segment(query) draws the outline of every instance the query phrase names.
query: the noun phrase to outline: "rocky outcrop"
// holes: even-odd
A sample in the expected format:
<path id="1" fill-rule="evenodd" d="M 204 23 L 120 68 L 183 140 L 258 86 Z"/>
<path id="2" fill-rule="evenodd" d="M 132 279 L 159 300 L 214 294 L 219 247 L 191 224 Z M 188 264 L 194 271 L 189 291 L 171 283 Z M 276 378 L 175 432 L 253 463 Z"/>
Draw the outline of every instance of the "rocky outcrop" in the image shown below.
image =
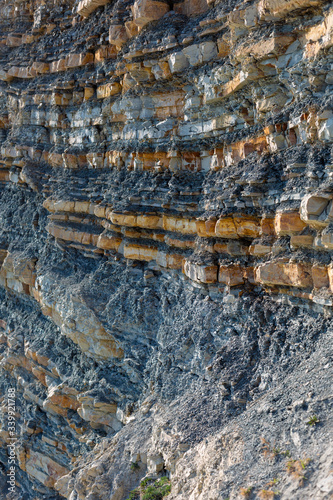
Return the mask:
<path id="1" fill-rule="evenodd" d="M 1 488 L 6 498 L 128 499 L 139 498 L 140 481 L 167 476 L 171 486 L 170 499 L 191 500 L 257 498 L 331 499 L 333 488 L 331 473 L 332 451 L 329 445 L 331 315 L 333 304 L 333 108 L 332 98 L 333 8 L 328 0 L 209 1 L 101 0 L 34 2 L 4 0 L 0 6 L 0 286 Z M 12 491 L 7 479 L 15 475 Z"/>

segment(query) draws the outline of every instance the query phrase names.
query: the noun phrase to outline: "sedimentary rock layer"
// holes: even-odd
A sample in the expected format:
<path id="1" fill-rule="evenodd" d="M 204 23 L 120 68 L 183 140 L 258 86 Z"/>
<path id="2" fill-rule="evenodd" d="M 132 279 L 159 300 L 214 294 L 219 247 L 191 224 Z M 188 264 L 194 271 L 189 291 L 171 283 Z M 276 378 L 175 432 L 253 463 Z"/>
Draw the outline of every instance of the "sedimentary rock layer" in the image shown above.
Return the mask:
<path id="1" fill-rule="evenodd" d="M 3 0 L 0 4 L 0 295 L 0 369 L 2 429 L 0 433 L 1 489 L 7 491 L 9 429 L 8 388 L 16 390 L 16 498 L 125 499 L 144 477 L 168 476 L 171 483 L 170 499 L 304 498 L 328 499 L 332 493 L 331 463 L 333 454 L 328 444 L 330 399 L 329 386 L 331 318 L 333 303 L 333 10 L 330 0 L 207 1 L 97 0 L 35 2 Z"/>

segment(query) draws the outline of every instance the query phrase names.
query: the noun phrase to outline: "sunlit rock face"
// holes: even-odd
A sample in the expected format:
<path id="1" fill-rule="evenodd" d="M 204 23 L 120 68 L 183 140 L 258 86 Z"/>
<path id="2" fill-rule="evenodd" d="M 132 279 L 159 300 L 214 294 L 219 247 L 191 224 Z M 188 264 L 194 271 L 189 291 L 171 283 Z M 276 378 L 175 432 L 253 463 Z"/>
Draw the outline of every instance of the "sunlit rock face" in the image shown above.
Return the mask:
<path id="1" fill-rule="evenodd" d="M 184 1 L 149 0 L 55 0 L 49 1 L 1 0 L 0 7 L 0 492 L 3 499 L 140 500 L 140 481 L 168 476 L 169 500 L 311 499 L 330 500 L 333 494 L 331 428 L 333 269 L 333 10 L 330 0 Z"/>

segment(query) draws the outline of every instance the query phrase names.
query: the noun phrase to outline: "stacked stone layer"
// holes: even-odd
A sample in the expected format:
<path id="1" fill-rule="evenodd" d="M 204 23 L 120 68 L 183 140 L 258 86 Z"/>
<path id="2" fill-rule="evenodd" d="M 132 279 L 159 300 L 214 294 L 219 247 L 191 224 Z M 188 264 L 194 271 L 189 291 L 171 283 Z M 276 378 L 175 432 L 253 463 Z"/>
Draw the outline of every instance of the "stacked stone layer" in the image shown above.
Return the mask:
<path id="1" fill-rule="evenodd" d="M 0 4 L 0 177 L 1 187 L 0 284 L 3 299 L 1 349 L 2 390 L 15 383 L 23 399 L 18 416 L 22 430 L 18 459 L 20 470 L 18 485 L 24 494 L 76 499 L 87 498 L 91 485 L 75 466 L 92 447 L 101 452 L 111 436 L 124 433 L 155 391 L 173 402 L 177 390 L 159 372 L 177 369 L 185 390 L 211 370 L 219 350 L 229 342 L 236 321 L 230 309 L 243 307 L 247 299 L 285 303 L 314 315 L 330 315 L 333 304 L 333 65 L 333 8 L 328 0 L 262 0 L 251 2 L 211 2 L 204 0 L 177 2 L 146 0 L 108 2 L 104 0 L 33 2 L 6 0 Z M 190 340 L 182 349 L 187 363 L 175 359 L 156 369 L 154 352 L 165 349 L 165 336 L 172 335 L 172 308 L 191 313 L 179 328 L 180 336 L 195 325 L 196 309 L 226 324 L 223 334 L 212 320 L 201 333 L 212 341 Z M 164 459 L 155 435 L 155 450 L 130 455 L 149 474 L 159 474 L 164 467 L 181 482 L 176 464 L 192 444 L 178 448 L 178 459 Z M 96 498 L 125 498 L 136 477 L 127 483 L 116 475 L 111 486 L 96 488 Z M 172 498 L 209 498 L 194 485 L 190 493 L 180 486 Z M 253 375 L 252 395 L 240 393 L 234 399 L 240 406 L 253 399 L 257 386 Z M 24 334 L 25 309 L 37 320 Z M 103 476 L 106 465 L 89 468 L 91 478 Z M 215 499 L 237 493 L 214 489 Z M 10 439 L 5 430 L 0 433 L 3 450 Z M 73 375 L 66 367 L 73 357 Z M 3 395 L 3 422 L 7 411 Z M 249 322 L 258 314 L 249 311 Z"/>

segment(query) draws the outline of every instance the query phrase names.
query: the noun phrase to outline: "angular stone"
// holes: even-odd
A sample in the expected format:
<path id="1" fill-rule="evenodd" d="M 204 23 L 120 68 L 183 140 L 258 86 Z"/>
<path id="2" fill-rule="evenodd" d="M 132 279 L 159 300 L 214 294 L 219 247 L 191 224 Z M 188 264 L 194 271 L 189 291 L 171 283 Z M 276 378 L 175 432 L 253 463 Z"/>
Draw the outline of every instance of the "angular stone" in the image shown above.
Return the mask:
<path id="1" fill-rule="evenodd" d="M 114 236 L 109 236 L 105 233 L 102 233 L 98 238 L 97 243 L 97 247 L 102 249 L 109 250 L 113 250 L 118 251 L 119 247 L 122 242 L 122 238 Z"/>
<path id="2" fill-rule="evenodd" d="M 169 62 L 170 70 L 172 74 L 177 73 L 186 69 L 189 67 L 189 61 L 188 59 L 182 51 L 171 54 L 169 57 Z"/>
<path id="3" fill-rule="evenodd" d="M 132 214 L 124 214 L 112 212 L 109 214 L 109 218 L 113 224 L 124 226 L 128 226 L 133 227 L 137 226 L 137 216 Z"/>
<path id="4" fill-rule="evenodd" d="M 278 260 L 265 263 L 258 266 L 255 271 L 256 281 L 266 285 L 282 285 L 303 288 L 312 287 L 312 277 L 311 268 L 309 264 L 298 262 L 292 263 L 285 259 L 280 259 Z"/>
<path id="5" fill-rule="evenodd" d="M 186 260 L 184 264 L 183 270 L 184 274 L 192 280 L 201 283 L 213 283 L 217 282 L 218 272 L 218 267 L 215 265 L 203 265 L 195 264 Z"/>
<path id="6" fill-rule="evenodd" d="M 319 5 L 321 2 L 321 0 L 285 0 L 281 2 L 281 0 L 260 0 L 258 6 L 259 13 L 262 18 L 266 19 L 283 17 L 290 12 L 297 9 L 303 9 L 309 7 L 313 7 Z"/>
<path id="7" fill-rule="evenodd" d="M 111 25 L 109 29 L 109 43 L 116 46 L 120 48 L 127 41 L 129 37 L 126 29 L 124 25 Z"/>
<path id="8" fill-rule="evenodd" d="M 166 231 L 179 232 L 182 234 L 196 234 L 196 223 L 195 219 L 192 220 L 179 217 L 169 216 L 165 215 L 163 218 L 163 227 Z"/>
<path id="9" fill-rule="evenodd" d="M 218 281 L 231 287 L 240 285 L 244 283 L 243 269 L 239 265 L 230 265 L 226 266 L 226 265 L 219 265 Z"/>
<path id="10" fill-rule="evenodd" d="M 216 223 L 215 232 L 216 236 L 223 238 L 234 239 L 240 238 L 239 237 L 236 227 L 234 219 L 230 217 L 220 218 Z"/>
<path id="11" fill-rule="evenodd" d="M 136 244 L 124 244 L 124 257 L 129 259 L 138 260 L 149 262 L 149 261 L 156 260 L 157 254 L 158 256 L 158 251 L 157 247 L 151 247 L 143 246 Z"/>
<path id="12" fill-rule="evenodd" d="M 62 59 L 55 61 L 50 64 L 50 72 L 52 73 L 61 72 L 66 70 L 66 59 Z"/>
<path id="13" fill-rule="evenodd" d="M 115 83 L 110 83 L 102 85 L 97 88 L 97 98 L 100 99 L 106 98 L 114 95 L 119 93 L 121 90 L 121 85 L 117 82 L 113 82 Z"/>
<path id="14" fill-rule="evenodd" d="M 278 213 L 275 218 L 274 222 L 275 228 L 276 233 L 280 236 L 288 235 L 292 235 L 301 231 L 304 229 L 306 225 L 303 220 L 301 220 L 299 213 L 293 212 L 285 212 L 281 213 Z"/>
<path id="15" fill-rule="evenodd" d="M 260 219 L 253 217 L 235 217 L 234 220 L 236 226 L 237 234 L 241 237 L 250 238 L 254 238 L 258 237 L 261 232 L 261 228 Z"/>
<path id="16" fill-rule="evenodd" d="M 302 248 L 302 247 L 306 248 L 310 248 L 313 246 L 314 240 L 314 236 L 306 234 L 301 234 L 299 235 L 295 235 L 291 236 L 290 240 L 290 244 L 292 248 Z"/>
<path id="17" fill-rule="evenodd" d="M 78 54 L 71 54 L 66 57 L 65 62 L 65 67 L 67 68 L 71 68 L 80 67 L 94 62 L 94 54 L 90 53 L 80 53 Z"/>
<path id="18" fill-rule="evenodd" d="M 208 7 L 208 1 L 206 0 L 186 0 L 184 1 L 175 3 L 174 8 L 175 12 L 177 12 L 187 16 L 195 16 L 201 14 L 202 14 L 207 11 Z"/>
<path id="19" fill-rule="evenodd" d="M 184 262 L 184 258 L 182 255 L 178 254 L 171 254 L 166 252 L 160 251 L 159 251 L 156 258 L 156 263 L 161 266 L 166 268 L 173 269 L 182 269 L 183 267 Z"/>
<path id="20" fill-rule="evenodd" d="M 330 291 L 333 292 L 333 268 L 332 263 L 327 269 L 329 281 Z"/>
<path id="21" fill-rule="evenodd" d="M 261 40 L 252 44 L 247 44 L 240 47 L 235 54 L 235 57 L 239 60 L 245 59 L 249 54 L 253 57 L 258 60 L 266 58 L 272 55 L 279 55 L 285 52 L 287 48 L 295 39 L 295 37 L 288 35 L 283 35 L 279 36 L 273 36 L 269 38 Z"/>
<path id="22" fill-rule="evenodd" d="M 163 218 L 159 216 L 151 215 L 138 215 L 136 219 L 136 223 L 138 227 L 146 228 L 151 229 L 163 229 Z"/>
<path id="23" fill-rule="evenodd" d="M 322 233 L 321 241 L 323 245 L 326 249 L 333 249 L 333 233 L 331 232 L 327 232 L 323 234 Z"/>
<path id="24" fill-rule="evenodd" d="M 109 0 L 81 0 L 78 4 L 77 8 L 77 12 L 80 16 L 87 17 L 95 10 L 99 7 L 107 4 Z"/>
<path id="25" fill-rule="evenodd" d="M 318 195 L 314 194 L 309 194 L 304 197 L 301 202 L 300 211 L 300 216 L 303 221 L 307 224 L 312 227 L 317 228 L 325 227 L 329 222 L 326 216 L 319 219 L 319 217 L 327 208 L 329 203 L 333 196 L 327 193 L 327 194 Z"/>
<path id="26" fill-rule="evenodd" d="M 61 477 L 69 472 L 66 468 L 62 466 L 49 457 L 37 451 L 29 450 L 29 457 L 26 462 L 26 473 L 35 478 L 43 484 L 48 487 L 53 487 L 55 482 Z"/>
<path id="27" fill-rule="evenodd" d="M 132 8 L 133 18 L 134 22 L 141 28 L 148 23 L 159 19 L 165 15 L 170 9 L 168 3 L 161 2 L 154 0 L 135 0 L 134 4 Z"/>
<path id="28" fill-rule="evenodd" d="M 215 235 L 216 219 L 213 219 L 204 221 L 200 220 L 196 221 L 196 226 L 198 235 L 201 237 L 214 237 Z"/>
<path id="29" fill-rule="evenodd" d="M 314 265 L 312 268 L 312 272 L 313 286 L 318 289 L 323 288 L 328 288 L 330 284 L 329 278 L 328 271 L 327 267 L 325 266 Z"/>
<path id="30" fill-rule="evenodd" d="M 218 52 L 218 56 L 221 57 L 227 57 L 229 54 L 231 49 L 229 44 L 223 39 L 218 39 L 217 42 Z"/>

